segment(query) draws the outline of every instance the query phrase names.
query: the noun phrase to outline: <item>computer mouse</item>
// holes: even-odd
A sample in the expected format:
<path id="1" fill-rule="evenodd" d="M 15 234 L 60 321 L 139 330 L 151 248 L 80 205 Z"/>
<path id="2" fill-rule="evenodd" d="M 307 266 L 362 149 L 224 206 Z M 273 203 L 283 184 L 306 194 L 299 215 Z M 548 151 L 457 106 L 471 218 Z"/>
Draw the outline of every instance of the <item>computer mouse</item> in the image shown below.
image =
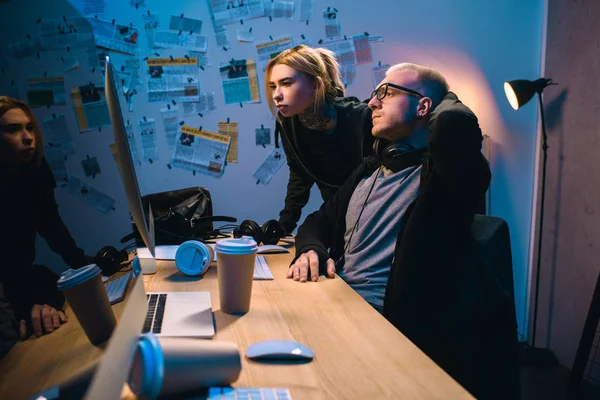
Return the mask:
<path id="1" fill-rule="evenodd" d="M 308 361 L 312 360 L 314 356 L 314 352 L 307 346 L 298 342 L 281 340 L 270 340 L 255 343 L 249 346 L 246 351 L 246 355 L 249 359 L 259 361 L 267 360 L 288 361 Z"/>

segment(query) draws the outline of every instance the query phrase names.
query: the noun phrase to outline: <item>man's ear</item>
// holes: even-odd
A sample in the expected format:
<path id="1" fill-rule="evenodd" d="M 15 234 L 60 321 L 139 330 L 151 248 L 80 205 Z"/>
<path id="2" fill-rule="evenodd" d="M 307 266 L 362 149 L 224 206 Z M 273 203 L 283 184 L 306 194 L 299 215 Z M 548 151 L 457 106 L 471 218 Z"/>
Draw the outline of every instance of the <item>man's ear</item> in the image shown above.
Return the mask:
<path id="1" fill-rule="evenodd" d="M 422 97 L 419 101 L 417 108 L 417 116 L 420 118 L 424 118 L 428 116 L 433 111 L 432 109 L 432 105 L 433 103 L 431 98 L 427 97 Z"/>

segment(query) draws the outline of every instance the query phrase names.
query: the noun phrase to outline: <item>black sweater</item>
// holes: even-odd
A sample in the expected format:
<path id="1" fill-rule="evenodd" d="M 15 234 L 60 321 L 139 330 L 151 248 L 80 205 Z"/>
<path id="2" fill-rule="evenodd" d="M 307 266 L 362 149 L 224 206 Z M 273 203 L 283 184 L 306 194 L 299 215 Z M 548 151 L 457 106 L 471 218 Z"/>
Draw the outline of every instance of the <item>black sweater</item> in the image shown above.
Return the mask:
<path id="1" fill-rule="evenodd" d="M 83 251 L 77 247 L 67 228 L 60 217 L 54 195 L 56 184 L 51 171 L 44 158 L 39 166 L 30 165 L 24 166 L 14 181 L 1 183 L 0 209 L 3 213 L 0 222 L 0 282 L 3 286 L 7 297 L 20 318 L 29 319 L 31 307 L 35 304 L 46 304 L 60 308 L 65 301 L 62 295 L 56 288 L 57 275 L 44 266 L 34 265 L 36 234 L 39 233 L 46 241 L 52 250 L 61 256 L 70 267 L 79 268 L 89 263 Z"/>
<path id="2" fill-rule="evenodd" d="M 481 364 L 468 357 L 475 350 L 468 339 L 475 333 L 462 330 L 465 326 L 456 320 L 456 316 L 468 315 L 470 310 L 456 311 L 465 295 L 461 290 L 469 258 L 470 240 L 470 228 L 481 198 L 489 185 L 491 175 L 489 166 L 480 151 L 482 136 L 476 116 L 450 92 L 433 112 L 429 125 L 428 149 L 423 162 L 419 195 L 403 217 L 402 229 L 398 236 L 384 300 L 384 316 L 424 352 L 478 398 L 495 398 L 489 392 L 476 390 L 477 380 L 472 378 Z M 318 252 L 322 274 L 327 258 L 340 259 L 344 250 L 345 216 L 352 193 L 362 178 L 371 175 L 380 165 L 378 160 L 371 158 L 364 161 L 330 200 L 323 204 L 319 210 L 309 216 L 299 228 L 296 240 L 296 257 L 311 249 Z M 479 374 L 490 374 L 488 369 Z"/>
<path id="3" fill-rule="evenodd" d="M 327 201 L 337 190 L 351 173 L 362 161 L 364 157 L 372 154 L 373 138 L 371 134 L 372 123 L 370 110 L 366 104 L 354 97 L 336 98 L 333 103 L 337 113 L 337 123 L 334 132 L 327 134 L 306 128 L 299 120 L 298 116 L 286 118 L 280 117 L 282 124 L 277 123 L 276 132 L 281 133 L 283 149 L 285 151 L 290 174 L 284 208 L 280 213 L 280 222 L 287 232 L 291 232 L 295 227 L 301 215 L 302 209 L 308 201 L 311 187 L 316 183 L 320 190 L 323 200 Z"/>

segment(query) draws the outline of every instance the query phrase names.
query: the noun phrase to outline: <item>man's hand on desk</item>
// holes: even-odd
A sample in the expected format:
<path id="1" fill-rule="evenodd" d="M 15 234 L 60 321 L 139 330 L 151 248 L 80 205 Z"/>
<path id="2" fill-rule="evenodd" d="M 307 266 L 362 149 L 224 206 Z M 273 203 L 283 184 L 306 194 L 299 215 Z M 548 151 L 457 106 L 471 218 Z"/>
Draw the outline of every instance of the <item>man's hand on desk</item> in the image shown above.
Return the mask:
<path id="1" fill-rule="evenodd" d="M 44 333 L 50 333 L 59 328 L 62 324 L 67 322 L 67 318 L 63 311 L 54 308 L 45 304 L 43 305 L 36 304 L 32 307 L 31 314 L 31 319 L 33 332 L 38 337 L 42 336 Z M 20 320 L 20 335 L 22 339 L 27 339 L 27 326 L 25 320 Z"/>
<path id="2" fill-rule="evenodd" d="M 302 253 L 290 267 L 288 271 L 287 278 L 291 278 L 296 281 L 306 282 L 310 272 L 310 280 L 317 282 L 319 275 L 319 257 L 317 252 L 313 250 L 309 250 L 308 252 Z M 335 278 L 335 263 L 330 257 L 326 262 L 326 275 L 330 278 Z"/>

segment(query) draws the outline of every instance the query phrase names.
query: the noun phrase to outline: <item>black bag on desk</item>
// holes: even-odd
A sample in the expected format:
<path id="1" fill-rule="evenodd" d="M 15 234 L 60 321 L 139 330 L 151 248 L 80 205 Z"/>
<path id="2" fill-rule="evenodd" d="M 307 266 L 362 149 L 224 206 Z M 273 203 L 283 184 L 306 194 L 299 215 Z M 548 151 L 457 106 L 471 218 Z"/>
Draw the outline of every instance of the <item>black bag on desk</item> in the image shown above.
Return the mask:
<path id="1" fill-rule="evenodd" d="M 208 189 L 200 187 L 193 187 L 184 189 L 163 192 L 142 196 L 142 202 L 144 206 L 144 210 L 148 210 L 148 202 L 151 206 L 154 220 L 155 245 L 180 244 L 187 240 L 197 239 L 202 240 L 214 234 L 213 221 L 237 222 L 235 218 L 223 216 L 213 216 L 212 200 Z M 142 242 L 135 223 L 133 227 L 138 246 L 145 246 Z M 120 240 L 123 242 L 131 239 L 131 234 Z"/>

